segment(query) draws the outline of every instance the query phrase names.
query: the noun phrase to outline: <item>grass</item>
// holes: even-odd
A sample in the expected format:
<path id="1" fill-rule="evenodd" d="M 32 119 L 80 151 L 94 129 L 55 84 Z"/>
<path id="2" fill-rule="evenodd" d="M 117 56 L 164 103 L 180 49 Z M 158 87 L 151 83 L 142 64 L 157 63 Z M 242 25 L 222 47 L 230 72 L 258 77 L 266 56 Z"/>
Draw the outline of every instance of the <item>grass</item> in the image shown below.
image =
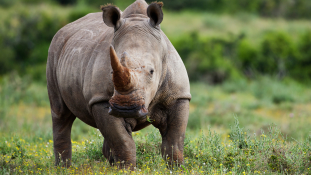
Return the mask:
<path id="1" fill-rule="evenodd" d="M 67 169 L 54 166 L 54 159 L 52 141 L 52 127 L 46 88 L 44 84 L 33 82 L 29 79 L 19 77 L 16 73 L 1 78 L 0 85 L 1 103 L 0 114 L 0 174 L 101 174 L 177 174 L 181 173 L 190 174 L 261 174 L 265 173 L 298 174 L 311 174 L 311 135 L 309 127 L 311 123 L 310 117 L 311 101 L 311 91 L 304 86 L 288 80 L 280 82 L 273 79 L 264 77 L 252 82 L 242 80 L 237 82 L 228 82 L 219 86 L 211 86 L 201 83 L 191 83 L 191 89 L 193 98 L 191 102 L 189 122 L 186 135 L 184 155 L 186 163 L 180 168 L 168 169 L 165 162 L 160 155 L 161 138 L 157 129 L 150 127 L 132 134 L 135 140 L 137 152 L 137 163 L 135 171 L 119 170 L 115 167 L 111 167 L 101 153 L 103 138 L 98 130 L 90 127 L 78 120 L 74 124 L 72 133 L 73 153 L 73 166 Z"/>
<path id="2" fill-rule="evenodd" d="M 261 77 L 256 81 L 251 81 L 241 80 L 237 82 L 227 82 L 220 86 L 209 86 L 201 83 L 193 84 L 191 86 L 193 98 L 191 102 L 191 109 L 188 127 L 197 130 L 211 125 L 213 130 L 220 131 L 227 130 L 234 121 L 234 116 L 237 116 L 243 127 L 258 135 L 262 129 L 266 130 L 271 123 L 273 123 L 280 127 L 282 133 L 290 138 L 300 139 L 305 138 L 311 133 L 308 126 L 311 122 L 310 118 L 311 100 L 311 91 L 304 86 L 288 80 L 281 82 L 272 78 Z M 196 122 L 200 121 L 201 126 Z"/>
<path id="3" fill-rule="evenodd" d="M 289 21 L 282 19 L 277 19 L 261 18 L 257 16 L 249 14 L 228 15 L 222 14 L 216 14 L 205 12 L 206 13 L 190 11 L 185 11 L 177 13 L 166 11 L 164 11 L 164 19 L 161 25 L 162 29 L 168 37 L 172 40 L 178 39 L 185 34 L 195 31 L 199 33 L 202 38 L 206 37 L 214 36 L 212 37 L 237 36 L 243 34 L 250 38 L 251 38 L 252 42 L 257 43 L 259 42 L 264 34 L 268 32 L 275 31 L 282 31 L 289 34 L 295 42 L 300 36 L 301 34 L 311 29 L 311 23 L 306 20 L 295 20 Z"/>

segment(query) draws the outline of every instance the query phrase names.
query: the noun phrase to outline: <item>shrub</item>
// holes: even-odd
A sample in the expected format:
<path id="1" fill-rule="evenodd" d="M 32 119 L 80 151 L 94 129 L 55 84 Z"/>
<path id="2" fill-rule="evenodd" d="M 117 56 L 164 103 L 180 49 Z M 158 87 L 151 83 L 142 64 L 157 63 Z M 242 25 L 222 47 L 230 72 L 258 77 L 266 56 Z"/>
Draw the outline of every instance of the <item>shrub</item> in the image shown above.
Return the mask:
<path id="1" fill-rule="evenodd" d="M 181 37 L 181 39 L 173 43 L 184 62 L 191 80 L 201 80 L 215 84 L 220 83 L 230 78 L 234 78 L 239 76 L 239 73 L 234 65 L 232 57 L 235 53 L 235 45 L 236 39 L 229 39 L 215 38 L 199 40 L 198 33 L 194 32 L 189 36 Z"/>
<path id="2" fill-rule="evenodd" d="M 0 7 L 3 6 L 4 7 L 8 7 L 12 5 L 17 1 L 15 0 L 1 0 L 0 3 Z"/>
<path id="3" fill-rule="evenodd" d="M 273 147 L 273 153 L 268 160 L 268 164 L 270 168 L 273 172 L 276 172 L 288 174 L 292 174 L 292 168 L 290 164 L 286 161 L 286 157 L 284 151 L 285 150 L 279 149 L 274 149 Z"/>
<path id="4" fill-rule="evenodd" d="M 310 51 L 311 45 L 311 32 L 309 31 L 308 31 L 300 37 L 300 40 L 298 44 L 298 51 L 299 51 L 298 55 L 291 65 L 290 67 L 291 69 L 291 76 L 301 81 L 309 81 L 311 77 L 311 49 Z"/>
<path id="5" fill-rule="evenodd" d="M 246 39 L 243 39 L 239 44 L 237 48 L 237 56 L 239 61 L 238 66 L 248 78 L 253 78 L 257 68 L 256 61 L 257 60 L 259 59 L 260 50 L 258 49 L 253 45 L 252 45 L 250 41 Z"/>
<path id="6" fill-rule="evenodd" d="M 253 79 L 265 75 L 274 76 L 278 79 L 282 79 L 285 77 L 290 77 L 303 82 L 310 82 L 311 72 L 311 53 L 309 48 L 311 47 L 311 32 L 307 32 L 300 37 L 298 42 L 294 41 L 288 34 L 282 31 L 273 31 L 265 34 L 259 44 L 259 45 L 253 43 L 245 36 L 243 34 L 234 36 L 235 37 L 200 38 L 196 32 L 183 36 L 178 40 L 172 42 L 184 62 L 187 69 L 190 80 L 202 80 L 214 84 L 221 83 L 229 79 L 237 80 L 243 75 L 249 79 Z M 278 103 L 281 101 L 291 101 L 290 99 L 279 96 L 276 96 L 274 102 Z"/>
<path id="7" fill-rule="evenodd" d="M 27 8 L 23 8 L 17 5 L 15 10 L 19 12 L 17 13 L 13 12 L 9 14 L 10 18 L 5 18 L 2 22 L 2 26 L 0 30 L 0 52 L 1 50 L 0 59 L 0 74 L 5 74 L 3 73 L 9 72 L 15 69 L 22 73 L 26 71 L 27 67 L 34 67 L 38 64 L 45 64 L 47 58 L 49 45 L 53 37 L 57 31 L 64 25 L 68 23 L 66 19 L 59 14 L 53 12 L 47 11 L 44 9 L 29 11 Z M 42 74 L 46 74 L 43 70 Z"/>
<path id="8" fill-rule="evenodd" d="M 276 74 L 281 77 L 286 76 L 284 75 L 288 72 L 288 68 L 292 63 L 293 58 L 294 60 L 295 54 L 295 48 L 293 42 L 290 37 L 286 33 L 280 32 L 271 32 L 266 34 L 262 42 L 261 43 L 261 58 L 257 60 L 256 65 L 261 73 Z"/>

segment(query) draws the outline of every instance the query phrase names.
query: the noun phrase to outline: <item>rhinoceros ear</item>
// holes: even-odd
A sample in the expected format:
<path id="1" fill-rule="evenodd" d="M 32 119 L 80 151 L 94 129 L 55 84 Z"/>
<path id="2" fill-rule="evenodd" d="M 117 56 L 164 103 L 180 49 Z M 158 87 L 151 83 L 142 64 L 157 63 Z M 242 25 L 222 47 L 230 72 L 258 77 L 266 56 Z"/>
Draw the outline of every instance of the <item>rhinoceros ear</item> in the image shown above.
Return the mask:
<path id="1" fill-rule="evenodd" d="M 150 19 L 150 24 L 154 27 L 158 26 L 162 21 L 163 19 L 163 13 L 162 9 L 163 3 L 161 2 L 154 2 L 150 4 L 147 9 L 147 14 Z"/>
<path id="2" fill-rule="evenodd" d="M 101 10 L 103 11 L 103 20 L 106 25 L 110 27 L 114 27 L 116 31 L 119 27 L 120 27 L 122 22 L 121 21 L 121 15 L 120 10 L 116 7 L 112 5 L 107 5 L 105 6 L 101 6 Z"/>

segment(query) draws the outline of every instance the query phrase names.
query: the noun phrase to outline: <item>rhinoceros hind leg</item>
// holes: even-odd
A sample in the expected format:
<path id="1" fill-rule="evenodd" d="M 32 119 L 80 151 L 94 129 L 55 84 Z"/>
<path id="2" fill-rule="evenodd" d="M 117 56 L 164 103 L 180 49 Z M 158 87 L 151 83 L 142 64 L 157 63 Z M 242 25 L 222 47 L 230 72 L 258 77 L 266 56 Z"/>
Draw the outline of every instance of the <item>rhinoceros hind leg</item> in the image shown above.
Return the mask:
<path id="1" fill-rule="evenodd" d="M 130 132 L 126 128 L 126 124 L 123 118 L 117 118 L 108 114 L 108 110 L 109 106 L 108 102 L 106 103 L 97 103 L 92 106 L 92 111 L 97 127 L 101 132 L 105 138 L 104 145 L 104 153 L 105 157 L 109 157 L 110 149 L 113 156 L 114 164 L 123 169 L 124 167 L 125 169 L 129 168 L 134 171 L 134 166 L 136 166 L 136 147 L 133 139 Z M 105 155 L 106 150 L 109 146 L 109 154 Z"/>
<path id="2" fill-rule="evenodd" d="M 54 151 L 55 159 L 55 165 L 61 165 L 66 167 L 70 167 L 71 163 L 72 150 L 71 141 L 71 131 L 72 125 L 76 117 L 71 113 L 69 111 L 66 115 L 58 116 L 52 112 L 53 132 Z"/>

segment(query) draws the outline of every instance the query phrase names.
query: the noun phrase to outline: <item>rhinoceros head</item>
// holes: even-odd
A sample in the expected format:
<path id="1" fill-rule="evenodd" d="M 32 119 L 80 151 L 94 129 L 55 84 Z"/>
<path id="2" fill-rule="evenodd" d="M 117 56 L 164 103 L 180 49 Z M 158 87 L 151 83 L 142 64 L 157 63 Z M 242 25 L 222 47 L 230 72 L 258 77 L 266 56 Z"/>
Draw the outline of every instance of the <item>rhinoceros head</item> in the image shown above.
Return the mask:
<path id="1" fill-rule="evenodd" d="M 111 106 L 109 110 L 109 114 L 119 117 L 130 118 L 140 118 L 146 116 L 148 113 L 148 108 L 157 91 L 160 84 L 162 73 L 162 62 L 166 52 L 167 46 L 161 35 L 161 31 L 159 25 L 163 20 L 162 3 L 153 3 L 149 5 L 143 0 L 138 0 L 130 6 L 121 14 L 120 10 L 117 7 L 110 5 L 102 7 L 103 15 L 103 19 L 106 25 L 114 28 L 114 35 L 112 43 L 110 47 L 110 53 L 111 65 L 113 72 L 112 77 L 114 85 L 114 93 L 109 102 Z"/>

